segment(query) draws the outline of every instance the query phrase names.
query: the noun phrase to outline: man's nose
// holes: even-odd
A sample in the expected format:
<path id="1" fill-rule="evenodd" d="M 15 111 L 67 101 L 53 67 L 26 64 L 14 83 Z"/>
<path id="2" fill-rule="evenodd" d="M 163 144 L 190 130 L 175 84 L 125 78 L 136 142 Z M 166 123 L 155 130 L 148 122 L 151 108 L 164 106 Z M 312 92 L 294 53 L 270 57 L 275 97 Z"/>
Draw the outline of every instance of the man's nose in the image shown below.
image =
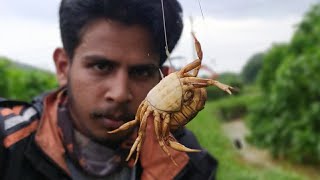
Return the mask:
<path id="1" fill-rule="evenodd" d="M 120 73 L 116 73 L 114 77 L 108 80 L 109 82 L 106 83 L 110 83 L 107 91 L 105 94 L 105 98 L 107 101 L 111 101 L 115 102 L 120 103 L 128 102 L 132 100 L 133 96 L 131 92 L 129 84 L 130 84 L 130 82 L 128 74 L 123 72 L 118 72 Z"/>

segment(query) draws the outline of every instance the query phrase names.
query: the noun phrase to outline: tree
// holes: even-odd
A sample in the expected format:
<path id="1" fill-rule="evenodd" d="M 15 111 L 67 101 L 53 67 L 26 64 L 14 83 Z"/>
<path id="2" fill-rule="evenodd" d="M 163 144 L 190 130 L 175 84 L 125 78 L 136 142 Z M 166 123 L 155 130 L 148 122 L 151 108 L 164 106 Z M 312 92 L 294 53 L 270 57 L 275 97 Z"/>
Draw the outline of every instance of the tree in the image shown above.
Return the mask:
<path id="1" fill-rule="evenodd" d="M 248 61 L 242 69 L 241 74 L 242 79 L 245 84 L 251 84 L 254 82 L 255 82 L 257 76 L 262 67 L 262 66 L 263 61 L 264 53 L 258 53 L 254 55 L 248 60 Z"/>

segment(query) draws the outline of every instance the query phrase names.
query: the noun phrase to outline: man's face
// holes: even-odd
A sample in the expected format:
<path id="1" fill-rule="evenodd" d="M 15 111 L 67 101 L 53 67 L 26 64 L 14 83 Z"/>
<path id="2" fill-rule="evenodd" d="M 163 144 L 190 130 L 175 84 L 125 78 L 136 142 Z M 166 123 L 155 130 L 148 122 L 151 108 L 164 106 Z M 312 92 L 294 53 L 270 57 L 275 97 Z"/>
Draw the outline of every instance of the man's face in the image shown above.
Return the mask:
<path id="1" fill-rule="evenodd" d="M 66 82 L 68 90 L 68 106 L 76 128 L 81 132 L 99 141 L 117 141 L 122 139 L 127 136 L 128 132 L 116 135 L 107 133 L 107 131 L 114 130 L 124 123 L 133 119 L 139 105 L 146 96 L 149 90 L 157 84 L 160 80 L 159 67 L 159 55 L 153 51 L 153 44 L 150 33 L 146 29 L 139 25 L 128 26 L 116 21 L 104 20 L 97 20 L 89 25 L 83 33 L 80 44 L 75 50 L 74 56 L 72 62 L 68 62 L 65 68 L 62 68 L 60 75 L 58 69 L 58 76 L 62 82 Z M 59 68 L 56 60 L 57 69 Z"/>

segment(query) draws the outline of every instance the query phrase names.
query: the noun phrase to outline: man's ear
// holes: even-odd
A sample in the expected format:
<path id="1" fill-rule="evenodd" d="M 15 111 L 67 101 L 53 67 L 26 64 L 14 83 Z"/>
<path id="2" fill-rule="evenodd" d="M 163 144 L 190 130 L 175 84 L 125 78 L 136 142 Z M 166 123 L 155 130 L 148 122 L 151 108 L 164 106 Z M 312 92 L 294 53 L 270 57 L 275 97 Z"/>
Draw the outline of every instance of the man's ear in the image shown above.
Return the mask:
<path id="1" fill-rule="evenodd" d="M 63 48 L 56 48 L 53 54 L 53 57 L 56 69 L 56 74 L 58 81 L 60 87 L 67 85 L 68 78 L 69 68 L 71 64 L 71 63 L 69 60 L 68 56 L 66 52 Z"/>

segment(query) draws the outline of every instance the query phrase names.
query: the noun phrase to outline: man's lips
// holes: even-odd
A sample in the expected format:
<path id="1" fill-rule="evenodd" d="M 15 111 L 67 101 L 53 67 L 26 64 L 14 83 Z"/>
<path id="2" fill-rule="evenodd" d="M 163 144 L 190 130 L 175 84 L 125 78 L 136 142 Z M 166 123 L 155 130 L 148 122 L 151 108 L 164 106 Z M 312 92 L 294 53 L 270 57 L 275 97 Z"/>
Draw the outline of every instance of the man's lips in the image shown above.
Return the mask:
<path id="1" fill-rule="evenodd" d="M 100 125 L 108 130 L 114 130 L 118 128 L 125 123 L 134 119 L 135 118 L 134 114 L 128 112 L 128 110 L 119 111 L 122 109 L 115 111 L 116 110 L 112 109 L 108 108 L 110 109 L 101 110 L 97 110 L 90 113 L 90 118 Z"/>
<path id="2" fill-rule="evenodd" d="M 124 124 L 124 121 L 120 120 L 118 120 L 107 118 L 102 118 L 100 119 L 99 119 L 106 128 L 106 129 L 110 130 L 114 130 L 118 128 L 123 124 Z"/>

